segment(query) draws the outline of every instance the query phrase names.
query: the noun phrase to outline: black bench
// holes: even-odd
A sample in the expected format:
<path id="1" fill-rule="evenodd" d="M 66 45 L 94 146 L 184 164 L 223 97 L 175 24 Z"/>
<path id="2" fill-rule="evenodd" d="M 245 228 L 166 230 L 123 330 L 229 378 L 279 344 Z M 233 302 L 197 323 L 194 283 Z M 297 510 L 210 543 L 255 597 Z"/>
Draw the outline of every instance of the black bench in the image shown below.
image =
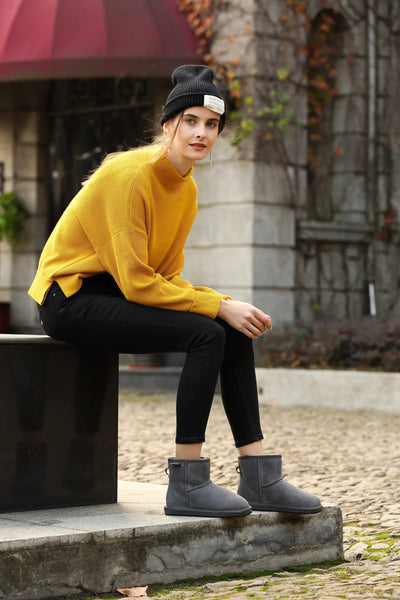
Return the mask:
<path id="1" fill-rule="evenodd" d="M 0 334 L 0 512 L 8 511 L 85 505 L 117 502 L 118 406 L 118 354 L 81 349 L 52 339 L 44 335 L 16 335 Z"/>

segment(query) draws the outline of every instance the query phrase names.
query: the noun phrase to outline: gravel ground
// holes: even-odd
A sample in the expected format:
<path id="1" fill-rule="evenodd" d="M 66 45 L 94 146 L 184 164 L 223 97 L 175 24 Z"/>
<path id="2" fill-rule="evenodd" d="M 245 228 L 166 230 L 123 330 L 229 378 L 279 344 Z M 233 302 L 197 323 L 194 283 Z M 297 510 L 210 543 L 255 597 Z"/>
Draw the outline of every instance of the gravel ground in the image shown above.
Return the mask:
<path id="1" fill-rule="evenodd" d="M 277 406 L 261 406 L 261 416 L 265 438 L 265 452 L 282 454 L 286 480 L 318 495 L 323 502 L 339 504 L 343 513 L 345 562 L 337 565 L 310 567 L 256 575 L 251 577 L 181 585 L 165 588 L 151 585 L 147 593 L 166 600 L 269 599 L 307 599 L 330 600 L 335 598 L 374 599 L 381 598 L 400 599 L 400 417 L 366 412 L 340 411 L 306 408 L 284 408 Z M 168 479 L 164 472 L 167 457 L 174 453 L 175 403 L 171 396 L 143 396 L 123 392 L 120 404 L 119 479 L 166 484 Z M 235 491 L 237 483 L 236 452 L 220 401 L 217 397 L 212 410 L 203 455 L 212 458 L 212 480 Z"/>

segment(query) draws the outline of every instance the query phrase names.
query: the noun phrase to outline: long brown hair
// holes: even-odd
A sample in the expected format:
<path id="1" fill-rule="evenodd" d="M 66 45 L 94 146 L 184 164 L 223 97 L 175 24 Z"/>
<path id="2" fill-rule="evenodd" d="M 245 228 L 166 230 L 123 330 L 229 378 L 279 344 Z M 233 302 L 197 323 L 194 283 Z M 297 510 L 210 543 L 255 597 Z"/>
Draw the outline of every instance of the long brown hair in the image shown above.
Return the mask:
<path id="1" fill-rule="evenodd" d="M 106 155 L 102 160 L 99 166 L 94 169 L 82 182 L 83 187 L 99 169 L 105 164 L 122 154 L 128 151 L 138 151 L 144 148 L 159 148 L 159 151 L 152 160 L 155 161 L 161 156 L 168 153 L 172 145 L 174 140 L 183 115 L 183 112 L 171 119 L 171 121 L 177 120 L 175 128 L 174 128 L 172 137 L 169 136 L 163 128 L 162 133 L 156 136 L 151 143 L 136 147 L 123 151 L 112 152 Z"/>

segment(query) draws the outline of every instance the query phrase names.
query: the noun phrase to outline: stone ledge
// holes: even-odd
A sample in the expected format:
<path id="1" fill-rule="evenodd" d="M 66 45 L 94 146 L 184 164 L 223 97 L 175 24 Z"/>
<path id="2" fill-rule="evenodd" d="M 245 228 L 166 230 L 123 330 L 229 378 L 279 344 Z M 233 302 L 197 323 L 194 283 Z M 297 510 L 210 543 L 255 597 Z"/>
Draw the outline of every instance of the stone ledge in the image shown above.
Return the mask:
<path id="1" fill-rule="evenodd" d="M 330 222 L 312 221 L 298 221 L 297 232 L 298 239 L 303 241 L 326 242 L 355 243 L 368 242 L 373 234 L 371 226 L 367 224 L 359 223 L 335 222 Z"/>
<path id="2" fill-rule="evenodd" d="M 26 344 L 51 344 L 62 345 L 66 346 L 65 343 L 50 337 L 44 334 L 22 334 L 0 333 L 0 344 L 3 345 Z"/>
<path id="3" fill-rule="evenodd" d="M 259 400 L 261 404 L 275 404 L 279 406 L 307 406 L 340 410 L 363 410 L 394 414 L 400 414 L 400 373 L 389 373 L 365 371 L 339 370 L 273 369 L 259 368 L 256 371 L 259 393 Z"/>
<path id="4" fill-rule="evenodd" d="M 240 519 L 216 519 L 166 516 L 163 511 L 166 489 L 165 485 L 119 482 L 119 504 L 0 514 L 0 598 L 10 600 L 32 598 L 41 599 L 77 593 L 107 593 L 118 587 L 128 587 L 171 582 L 230 573 L 248 573 L 282 569 L 286 567 L 343 560 L 341 510 L 335 505 L 324 505 L 322 512 L 314 515 L 290 515 L 279 513 L 256 512 Z"/>
<path id="5" fill-rule="evenodd" d="M 280 369 L 256 368 L 256 372 L 259 392 L 259 400 L 261 404 L 275 404 L 279 406 L 312 406 L 318 408 L 328 408 L 340 410 L 364 410 L 394 414 L 400 414 L 400 373 L 392 373 L 344 370 Z M 150 393 L 176 393 L 182 366 L 131 369 L 120 365 L 119 380 L 121 390 L 146 391 Z"/>

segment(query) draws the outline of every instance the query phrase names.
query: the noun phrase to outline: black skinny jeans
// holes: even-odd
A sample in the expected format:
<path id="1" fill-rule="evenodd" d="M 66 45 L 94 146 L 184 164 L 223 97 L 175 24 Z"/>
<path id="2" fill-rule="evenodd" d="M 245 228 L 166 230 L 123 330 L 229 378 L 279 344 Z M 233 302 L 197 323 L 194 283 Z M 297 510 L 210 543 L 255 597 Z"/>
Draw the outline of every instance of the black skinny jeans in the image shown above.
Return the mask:
<path id="1" fill-rule="evenodd" d="M 41 326 L 48 335 L 72 344 L 121 353 L 150 353 L 185 352 L 186 356 L 178 388 L 176 412 L 176 444 L 204 443 L 206 428 L 218 378 L 220 374 L 221 392 L 224 406 L 237 448 L 263 438 L 260 425 L 252 341 L 220 319 L 212 319 L 201 314 L 149 307 L 125 300 L 111 275 L 103 274 L 84 279 L 81 290 L 67 299 L 57 283 L 53 283 L 43 305 L 38 307 Z"/>

